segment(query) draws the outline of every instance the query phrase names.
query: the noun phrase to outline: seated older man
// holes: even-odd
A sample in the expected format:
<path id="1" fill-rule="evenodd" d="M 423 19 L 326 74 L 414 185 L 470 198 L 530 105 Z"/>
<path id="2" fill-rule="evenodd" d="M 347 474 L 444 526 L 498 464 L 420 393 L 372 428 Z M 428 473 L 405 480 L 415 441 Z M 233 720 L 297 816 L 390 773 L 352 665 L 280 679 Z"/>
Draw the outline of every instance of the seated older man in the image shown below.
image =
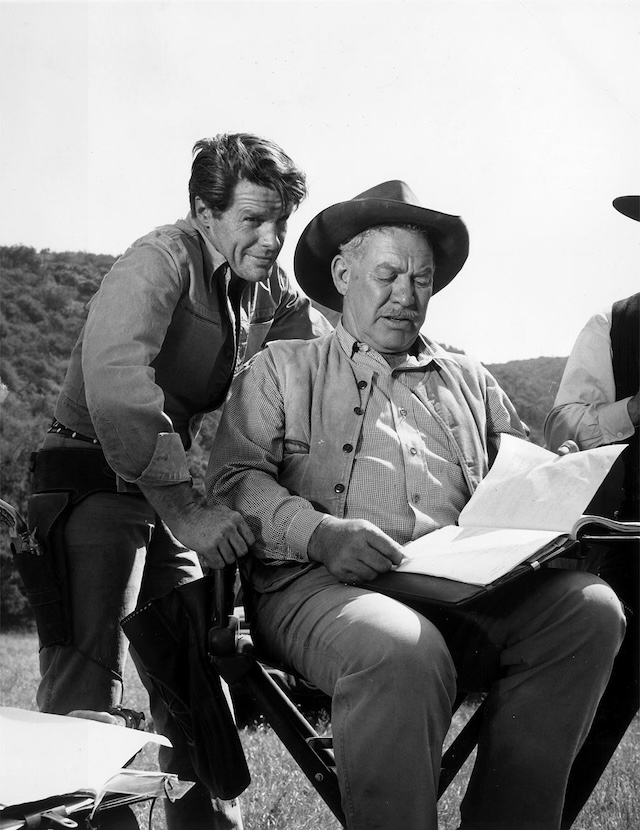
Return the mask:
<path id="1" fill-rule="evenodd" d="M 302 288 L 317 302 L 343 312 L 335 332 L 317 340 L 272 343 L 237 377 L 216 440 L 208 473 L 210 498 L 243 513 L 256 539 L 243 565 L 255 596 L 255 635 L 258 643 L 332 696 L 332 721 L 338 777 L 348 830 L 426 830 L 437 826 L 437 788 L 443 740 L 449 727 L 458 674 L 468 683 L 489 669 L 478 656 L 478 641 L 455 629 L 361 585 L 401 562 L 403 543 L 453 522 L 492 463 L 502 433 L 524 437 L 526 430 L 504 392 L 480 364 L 463 355 L 449 354 L 420 334 L 430 297 L 453 280 L 468 256 L 468 236 L 461 218 L 422 208 L 404 182 L 387 182 L 321 212 L 306 228 L 296 250 L 296 273 Z M 463 830 L 550 830 L 559 827 L 566 782 L 574 758 L 589 729 L 623 635 L 624 617 L 616 594 L 597 577 L 579 572 L 549 570 L 533 575 L 526 590 L 500 600 L 482 617 L 484 633 L 497 654 L 475 766 L 462 808 Z"/>

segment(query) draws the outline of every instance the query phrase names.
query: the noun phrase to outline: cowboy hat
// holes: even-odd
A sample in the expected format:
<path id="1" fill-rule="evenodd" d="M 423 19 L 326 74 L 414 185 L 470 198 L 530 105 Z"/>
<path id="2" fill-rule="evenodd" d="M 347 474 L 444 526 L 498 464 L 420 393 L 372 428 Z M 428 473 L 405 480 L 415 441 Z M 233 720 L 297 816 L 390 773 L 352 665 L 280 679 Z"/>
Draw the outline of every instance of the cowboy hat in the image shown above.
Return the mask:
<path id="1" fill-rule="evenodd" d="M 456 276 L 468 256 L 469 242 L 467 230 L 461 218 L 422 207 L 406 183 L 393 180 L 375 186 L 349 200 L 335 204 L 322 211 L 307 225 L 298 242 L 294 256 L 294 268 L 298 284 L 311 299 L 333 310 L 341 311 L 343 298 L 335 288 L 331 274 L 331 264 L 340 246 L 364 230 L 373 226 L 406 224 L 419 226 L 427 231 L 434 251 L 435 269 L 433 294 L 442 289 Z"/>
<path id="2" fill-rule="evenodd" d="M 636 195 L 631 195 L 629 196 L 620 196 L 613 200 L 613 206 L 622 214 L 637 221 L 640 221 L 640 196 Z"/>

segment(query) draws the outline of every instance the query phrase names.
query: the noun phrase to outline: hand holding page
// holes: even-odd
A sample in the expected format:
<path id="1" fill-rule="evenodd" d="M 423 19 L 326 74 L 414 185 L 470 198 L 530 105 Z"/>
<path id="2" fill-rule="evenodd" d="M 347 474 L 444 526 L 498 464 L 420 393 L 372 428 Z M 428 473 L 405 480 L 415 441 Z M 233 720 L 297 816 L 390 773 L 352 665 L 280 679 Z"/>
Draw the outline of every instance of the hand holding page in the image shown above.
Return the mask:
<path id="1" fill-rule="evenodd" d="M 572 538 L 583 521 L 582 514 L 626 445 L 613 445 L 561 456 L 507 434 L 501 436 L 500 450 L 493 466 L 461 513 L 457 525 L 441 528 L 405 545 L 406 558 L 396 569 L 401 572 L 422 573 L 477 585 L 487 585 L 509 572 L 516 566 L 537 555 L 542 556 L 561 547 L 567 539 Z"/>

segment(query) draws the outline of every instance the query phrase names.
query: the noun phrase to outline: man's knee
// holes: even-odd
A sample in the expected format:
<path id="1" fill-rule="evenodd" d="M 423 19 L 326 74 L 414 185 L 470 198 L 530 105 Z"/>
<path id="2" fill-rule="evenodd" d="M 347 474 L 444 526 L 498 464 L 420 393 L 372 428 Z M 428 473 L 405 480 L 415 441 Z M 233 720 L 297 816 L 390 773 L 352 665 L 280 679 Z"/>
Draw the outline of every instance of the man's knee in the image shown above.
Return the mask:
<path id="1" fill-rule="evenodd" d="M 568 630 L 577 638 L 587 640 L 608 650 L 617 651 L 624 637 L 626 626 L 624 610 L 621 602 L 613 589 L 605 582 L 598 577 L 587 572 L 561 572 L 555 571 L 548 581 L 546 593 L 547 599 L 554 610 L 554 618 L 566 621 Z"/>

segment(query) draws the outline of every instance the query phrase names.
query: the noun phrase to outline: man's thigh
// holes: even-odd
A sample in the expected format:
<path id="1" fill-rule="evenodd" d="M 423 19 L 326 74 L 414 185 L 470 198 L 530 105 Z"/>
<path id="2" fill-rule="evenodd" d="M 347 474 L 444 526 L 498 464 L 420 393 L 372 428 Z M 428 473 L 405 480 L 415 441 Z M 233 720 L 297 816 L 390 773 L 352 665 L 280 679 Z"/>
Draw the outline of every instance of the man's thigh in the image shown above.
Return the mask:
<path id="1" fill-rule="evenodd" d="M 624 625 L 619 601 L 610 587 L 596 576 L 583 572 L 547 569 L 534 574 L 515 588 L 497 593 L 495 599 L 478 610 L 455 616 L 449 616 L 443 621 L 437 614 L 432 617 L 443 633 L 451 652 L 463 686 L 471 689 L 475 685 L 485 688 L 495 679 L 514 670 L 520 671 L 527 662 L 539 659 L 543 654 L 558 653 L 584 647 L 585 643 L 600 627 L 618 621 L 619 627 Z M 594 638 L 594 649 L 599 647 Z"/>
<path id="2" fill-rule="evenodd" d="M 404 673 L 409 677 L 417 676 L 423 667 L 434 666 L 436 661 L 444 665 L 453 682 L 454 672 L 445 642 L 437 627 L 418 612 L 395 600 L 368 590 L 339 583 L 321 567 L 304 574 L 282 590 L 259 597 L 256 606 L 255 638 L 258 647 L 279 662 L 294 669 L 331 696 L 340 677 L 365 671 L 375 665 L 388 665 L 391 672 Z"/>
<path id="3" fill-rule="evenodd" d="M 118 666 L 123 655 L 107 654 L 119 640 L 119 620 L 135 607 L 143 576 L 147 549 L 153 530 L 153 511 L 142 497 L 109 493 L 98 493 L 87 497 L 72 510 L 64 530 L 64 544 L 73 622 L 73 637 L 75 645 L 91 654 L 97 653 L 106 663 Z"/>

